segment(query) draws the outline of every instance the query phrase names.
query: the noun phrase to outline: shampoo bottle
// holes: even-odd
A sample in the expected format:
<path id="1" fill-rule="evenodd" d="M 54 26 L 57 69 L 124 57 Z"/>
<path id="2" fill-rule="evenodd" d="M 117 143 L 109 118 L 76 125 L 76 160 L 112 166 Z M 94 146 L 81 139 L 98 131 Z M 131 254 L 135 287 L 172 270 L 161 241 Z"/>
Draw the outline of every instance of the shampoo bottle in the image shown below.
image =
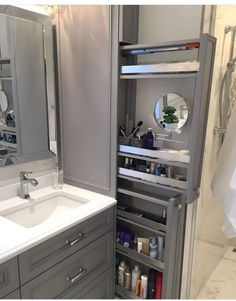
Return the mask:
<path id="1" fill-rule="evenodd" d="M 136 289 L 137 280 L 139 279 L 141 272 L 138 265 L 135 265 L 134 269 L 132 271 L 132 275 L 131 280 L 132 278 L 131 290 L 133 291 L 137 290 Z"/>
<path id="2" fill-rule="evenodd" d="M 118 268 L 118 285 L 121 285 L 119 286 L 124 287 L 124 283 L 125 275 L 126 265 L 124 260 L 123 259 L 120 263 L 119 267 Z"/>

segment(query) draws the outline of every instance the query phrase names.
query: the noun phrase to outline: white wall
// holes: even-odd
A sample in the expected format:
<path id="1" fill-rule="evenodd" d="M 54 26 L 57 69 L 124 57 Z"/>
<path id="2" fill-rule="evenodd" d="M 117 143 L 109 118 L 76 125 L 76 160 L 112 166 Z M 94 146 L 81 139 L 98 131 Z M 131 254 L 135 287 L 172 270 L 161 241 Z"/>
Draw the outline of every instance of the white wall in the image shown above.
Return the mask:
<path id="1" fill-rule="evenodd" d="M 190 39 L 194 37 L 198 37 L 200 32 L 202 5 L 141 5 L 139 15 L 139 43 L 150 43 L 170 41 L 185 39 Z"/>
<path id="2" fill-rule="evenodd" d="M 213 130 L 216 123 L 216 119 L 218 108 L 218 102 L 222 71 L 224 71 L 228 59 L 230 40 L 230 34 L 227 35 L 225 40 L 223 62 L 223 70 L 220 69 L 222 52 L 223 51 L 224 29 L 226 24 L 236 25 L 236 5 L 229 5 L 223 6 L 217 6 L 214 33 L 217 39 L 217 43 L 213 78 L 208 123 L 205 149 L 200 197 L 197 204 L 197 217 L 193 259 L 193 264 L 191 290 L 190 298 L 196 298 L 198 295 L 202 287 L 206 282 L 231 242 L 226 238 L 221 230 L 221 226 L 223 221 L 223 210 L 213 198 L 210 187 L 211 181 L 217 158 L 217 153 L 219 145 L 217 136 L 213 134 Z M 209 21 L 208 17 L 205 20 L 206 28 Z"/>

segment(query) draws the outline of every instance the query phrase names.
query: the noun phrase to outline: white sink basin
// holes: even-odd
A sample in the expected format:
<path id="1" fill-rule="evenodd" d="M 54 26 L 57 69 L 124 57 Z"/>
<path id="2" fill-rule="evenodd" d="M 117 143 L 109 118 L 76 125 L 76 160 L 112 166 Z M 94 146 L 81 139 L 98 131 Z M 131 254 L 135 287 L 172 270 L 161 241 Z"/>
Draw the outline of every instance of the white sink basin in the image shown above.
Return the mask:
<path id="1" fill-rule="evenodd" d="M 63 193 L 59 194 L 56 194 L 50 195 L 41 199 L 37 200 L 29 199 L 28 202 L 30 203 L 22 208 L 14 208 L 12 211 L 5 214 L 1 214 L 3 217 L 17 224 L 26 228 L 31 228 L 41 224 L 45 224 L 46 223 L 51 222 L 56 219 L 64 216 L 81 206 L 85 205 L 89 201 L 82 198 L 77 198 L 68 194 Z"/>

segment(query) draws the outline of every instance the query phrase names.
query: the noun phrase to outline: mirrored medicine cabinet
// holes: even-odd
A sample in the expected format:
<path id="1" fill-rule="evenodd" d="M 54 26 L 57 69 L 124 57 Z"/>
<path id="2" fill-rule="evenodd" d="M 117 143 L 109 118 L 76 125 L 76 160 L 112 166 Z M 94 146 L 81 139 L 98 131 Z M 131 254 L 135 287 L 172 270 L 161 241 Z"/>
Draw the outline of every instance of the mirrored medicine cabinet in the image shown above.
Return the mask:
<path id="1" fill-rule="evenodd" d="M 55 156 L 57 148 L 56 141 L 56 111 L 53 48 L 52 24 L 49 16 L 43 15 L 12 6 L 0 5 L 0 167 L 29 161 L 46 159 Z"/>

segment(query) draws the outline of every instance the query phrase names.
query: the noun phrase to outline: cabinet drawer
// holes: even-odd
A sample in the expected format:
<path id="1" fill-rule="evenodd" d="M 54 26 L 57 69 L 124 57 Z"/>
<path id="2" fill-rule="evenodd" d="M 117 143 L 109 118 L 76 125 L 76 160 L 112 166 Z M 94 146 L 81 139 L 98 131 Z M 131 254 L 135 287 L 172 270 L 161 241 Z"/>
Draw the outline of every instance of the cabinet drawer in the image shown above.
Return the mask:
<path id="1" fill-rule="evenodd" d="M 20 291 L 21 290 L 17 289 L 11 293 L 3 298 L 4 299 L 20 299 Z"/>
<path id="2" fill-rule="evenodd" d="M 17 259 L 16 257 L 0 265 L 0 298 L 1 298 L 7 295 L 13 291 L 18 287 L 19 287 L 19 281 L 18 268 Z"/>
<path id="3" fill-rule="evenodd" d="M 75 226 L 29 250 L 20 255 L 19 256 L 19 263 L 21 284 L 23 284 L 39 275 L 67 257 L 71 255 L 80 249 L 110 230 L 114 227 L 114 208 L 111 208 Z"/>
<path id="4" fill-rule="evenodd" d="M 76 286 L 71 289 L 70 291 L 65 294 L 58 296 L 58 298 L 63 299 L 112 299 L 114 294 L 114 268 L 112 267 L 105 272 L 100 275 L 94 279 L 92 276 L 88 283 L 87 282 L 81 283 L 81 285 Z"/>
<path id="5" fill-rule="evenodd" d="M 21 287 L 21 295 L 23 299 L 50 299 L 55 298 L 64 292 L 65 294 L 71 289 L 76 286 L 80 286 L 84 282 L 88 284 L 90 281 L 90 277 L 98 277 L 103 272 L 107 270 L 114 263 L 114 232 L 112 230 L 87 246 L 81 250 L 75 253 L 71 256 L 37 277 L 33 280 Z"/>

